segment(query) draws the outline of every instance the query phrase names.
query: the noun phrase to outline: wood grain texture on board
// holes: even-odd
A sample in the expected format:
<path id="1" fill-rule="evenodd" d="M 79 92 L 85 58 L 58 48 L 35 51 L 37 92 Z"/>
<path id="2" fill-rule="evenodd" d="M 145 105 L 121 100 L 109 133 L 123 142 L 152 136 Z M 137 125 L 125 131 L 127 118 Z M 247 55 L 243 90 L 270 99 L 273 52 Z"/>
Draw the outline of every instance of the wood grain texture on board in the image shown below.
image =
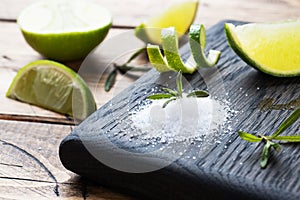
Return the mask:
<path id="1" fill-rule="evenodd" d="M 1 147 L 0 158 L 0 198 L 3 199 L 76 199 L 129 199 L 129 198 L 107 190 L 87 181 L 68 171 L 62 165 L 58 156 L 58 147 L 61 140 L 66 135 L 72 130 L 72 126 L 44 124 L 38 123 L 7 121 L 0 120 L 0 143 Z"/>
<path id="2" fill-rule="evenodd" d="M 200 4 L 198 14 L 195 23 L 203 23 L 208 26 L 210 26 L 216 23 L 220 20 L 226 19 L 230 19 L 260 22 L 267 21 L 282 20 L 300 17 L 299 11 L 300 5 L 299 0 L 254 0 L 250 1 L 244 0 L 230 0 L 230 4 L 227 0 L 200 0 Z M 114 18 L 113 23 L 116 26 L 133 27 L 168 8 L 173 3 L 178 0 L 169 0 L 159 1 L 145 0 L 141 1 L 131 0 L 122 1 L 118 0 L 93 0 L 97 3 L 106 7 L 111 11 Z M 23 8 L 36 0 L 2 0 L 0 10 L 0 19 L 7 20 L 15 20 Z"/>
<path id="3" fill-rule="evenodd" d="M 207 89 L 212 97 L 228 101 L 227 105 L 237 113 L 230 117 L 226 127 L 221 126 L 218 134 L 211 134 L 208 140 L 200 141 L 194 140 L 185 148 L 186 152 L 170 165 L 157 171 L 145 173 L 130 173 L 119 171 L 104 164 L 95 157 L 99 149 L 99 158 L 108 153 L 110 160 L 120 160 L 119 148 L 139 153 L 147 152 L 152 149 L 163 147 L 163 142 L 153 146 L 140 138 L 131 136 L 138 133 L 125 123 L 128 116 L 128 110 L 136 109 L 152 91 L 152 87 L 161 87 L 167 84 L 175 87 L 174 83 L 168 77 L 176 74 L 165 74 L 159 75 L 154 69 L 145 75 L 134 84 L 101 108 L 76 128 L 69 136 L 65 138 L 60 147 L 60 158 L 67 169 L 96 181 L 107 186 L 139 194 L 141 198 L 152 199 L 221 199 L 285 199 L 294 200 L 299 199 L 300 192 L 299 171 L 300 156 L 299 145 L 295 144 L 284 145 L 281 154 L 273 153 L 267 169 L 262 170 L 259 165 L 259 161 L 262 145 L 245 142 L 237 134 L 238 130 L 268 134 L 274 131 L 280 124 L 292 111 L 293 107 L 286 109 L 275 110 L 266 108 L 262 110 L 258 108 L 265 99 L 274 99 L 273 104 L 285 104 L 299 98 L 300 78 L 277 78 L 258 72 L 244 62 L 228 47 L 224 32 L 224 22 L 220 22 L 207 31 L 208 49 L 216 49 L 222 52 L 221 59 L 215 68 L 201 70 L 194 75 L 186 77 L 190 85 L 198 89 Z M 158 160 L 170 160 L 180 152 L 164 151 L 158 156 Z M 299 132 L 299 122 L 286 133 L 291 134 Z M 182 48 L 185 59 L 190 54 L 187 46 Z M 160 163 L 150 162 L 145 165 L 155 165 Z M 128 155 L 133 164 L 135 158 Z M 233 22 L 237 24 L 242 22 Z"/>

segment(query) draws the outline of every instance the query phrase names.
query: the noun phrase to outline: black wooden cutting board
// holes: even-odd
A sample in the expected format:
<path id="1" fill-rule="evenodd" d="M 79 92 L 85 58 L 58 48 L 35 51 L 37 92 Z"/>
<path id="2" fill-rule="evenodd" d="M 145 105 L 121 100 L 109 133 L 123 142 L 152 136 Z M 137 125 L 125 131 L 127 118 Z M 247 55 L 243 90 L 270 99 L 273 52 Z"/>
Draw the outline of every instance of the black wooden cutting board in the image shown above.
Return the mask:
<path id="1" fill-rule="evenodd" d="M 109 167 L 97 159 L 85 147 L 89 145 L 88 149 L 97 149 L 104 155 L 109 155 L 112 161 L 119 162 L 126 158 L 114 154 L 115 149 L 106 143 L 113 143 L 119 148 L 140 153 L 149 150 L 148 145 L 141 142 L 136 138 L 132 142 L 122 129 L 124 120 L 128 117 L 128 111 L 136 108 L 139 102 L 143 102 L 154 86 L 161 87 L 169 74 L 158 74 L 154 69 L 142 77 L 134 84 L 98 110 L 82 123 L 68 136 L 62 141 L 59 152 L 62 163 L 67 169 L 98 182 L 102 185 L 129 193 L 141 199 L 275 199 L 300 199 L 300 146 L 296 144 L 284 144 L 281 153 L 272 153 L 270 163 L 264 170 L 259 167 L 259 161 L 262 145 L 245 142 L 238 137 L 237 130 L 267 134 L 271 134 L 286 117 L 292 112 L 294 105 L 299 104 L 299 98 L 300 78 L 276 78 L 257 71 L 246 64 L 228 47 L 223 29 L 225 22 L 220 22 L 207 31 L 207 44 L 209 49 L 216 49 L 222 52 L 221 58 L 216 68 L 210 69 L 200 69 L 201 74 L 204 78 L 197 73 L 186 77 L 193 88 L 207 89 L 213 97 L 226 99 L 230 108 L 238 112 L 228 122 L 231 128 L 220 134 L 215 135 L 220 141 L 207 146 L 206 150 L 199 154 L 194 154 L 197 150 L 198 143 L 194 141 L 189 146 L 186 152 L 171 164 L 159 170 L 145 173 L 131 173 L 119 171 Z M 299 121 L 285 134 L 294 134 L 300 131 Z M 164 153 L 159 159 L 172 159 L 171 153 Z M 181 49 L 184 53 L 184 57 L 188 57 L 190 49 L 186 46 Z M 144 163 L 148 165 L 155 165 L 155 158 L 152 163 Z M 128 158 L 130 162 L 135 162 L 133 158 Z M 240 25 L 243 22 L 231 22 Z"/>

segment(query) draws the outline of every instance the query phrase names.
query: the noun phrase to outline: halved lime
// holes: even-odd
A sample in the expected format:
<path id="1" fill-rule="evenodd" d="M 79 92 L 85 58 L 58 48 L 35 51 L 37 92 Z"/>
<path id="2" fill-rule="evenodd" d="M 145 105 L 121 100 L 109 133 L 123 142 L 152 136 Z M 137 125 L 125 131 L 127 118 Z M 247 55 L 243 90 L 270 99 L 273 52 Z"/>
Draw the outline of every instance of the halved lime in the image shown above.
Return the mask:
<path id="1" fill-rule="evenodd" d="M 21 13 L 17 21 L 26 40 L 31 47 L 43 55 L 54 60 L 64 61 L 75 60 L 83 58 L 105 38 L 112 23 L 112 18 L 110 12 L 105 8 L 85 0 L 45 0 L 41 1 L 38 1 L 25 8 Z"/>
<path id="2" fill-rule="evenodd" d="M 142 40 L 148 43 L 155 44 L 161 44 L 162 42 L 160 32 L 162 28 L 175 27 L 176 31 L 180 34 L 180 36 L 187 32 L 188 29 L 194 20 L 195 16 L 196 16 L 199 0 L 182 0 L 176 3 L 175 3 L 169 8 L 161 14 L 154 17 L 136 27 L 135 32 L 136 36 Z"/>
<path id="3" fill-rule="evenodd" d="M 96 110 L 96 105 L 92 94 L 85 82 L 79 75 L 67 67 L 59 63 L 46 60 L 39 60 L 30 63 L 24 67 L 20 69 L 10 86 L 6 94 L 7 97 L 31 104 L 45 108 L 62 114 L 66 114 L 80 120 L 84 119 Z"/>
<path id="4" fill-rule="evenodd" d="M 225 30 L 228 42 L 232 49 L 249 65 L 263 72 L 274 76 L 285 77 L 300 76 L 300 20 L 297 21 L 290 21 L 274 23 L 254 23 L 237 26 L 229 23 L 225 24 Z"/>

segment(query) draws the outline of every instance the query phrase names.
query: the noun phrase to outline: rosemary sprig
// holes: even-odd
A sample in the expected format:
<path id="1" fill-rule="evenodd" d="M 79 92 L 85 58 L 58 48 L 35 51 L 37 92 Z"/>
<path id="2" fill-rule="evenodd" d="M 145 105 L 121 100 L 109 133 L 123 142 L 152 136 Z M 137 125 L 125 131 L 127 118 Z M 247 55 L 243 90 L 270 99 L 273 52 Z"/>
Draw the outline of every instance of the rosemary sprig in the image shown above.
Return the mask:
<path id="1" fill-rule="evenodd" d="M 260 135 L 256 136 L 252 134 L 241 131 L 237 132 L 242 139 L 247 141 L 256 143 L 257 142 L 264 142 L 264 146 L 261 157 L 260 162 L 261 169 L 262 168 L 266 168 L 266 167 L 268 163 L 270 150 L 272 148 L 278 152 L 280 152 L 281 148 L 279 142 L 282 142 L 282 141 L 287 142 L 300 142 L 300 134 L 298 135 L 284 136 L 280 136 L 281 132 L 282 133 L 299 119 L 300 115 L 300 107 L 298 107 L 279 127 L 271 136 Z M 280 141 L 278 142 L 273 142 L 275 141 L 273 140 L 278 141 Z"/>
<path id="2" fill-rule="evenodd" d="M 130 71 L 131 72 L 144 72 L 149 70 L 152 68 L 140 67 L 130 66 L 129 64 L 138 56 L 146 51 L 146 48 L 144 47 L 135 52 L 125 63 L 121 65 L 113 64 L 114 69 L 111 71 L 107 78 L 105 83 L 105 87 L 104 87 L 106 92 L 109 92 L 110 90 L 114 85 L 118 72 L 121 74 L 125 74 Z"/>
<path id="3" fill-rule="evenodd" d="M 115 68 L 108 76 L 106 81 L 105 84 L 105 91 L 108 91 L 106 92 L 110 91 L 111 88 L 114 84 L 116 79 L 117 73 L 117 68 Z"/>
<path id="4" fill-rule="evenodd" d="M 161 89 L 167 93 L 163 93 L 153 94 L 148 96 L 147 99 L 152 100 L 154 100 L 167 99 L 167 100 L 163 105 L 162 107 L 164 108 L 171 102 L 183 97 L 183 90 L 182 77 L 182 73 L 180 70 L 177 75 L 176 82 L 177 87 L 176 90 L 175 90 L 168 88 L 163 88 Z M 191 98 L 189 97 L 199 98 L 203 97 L 207 97 L 209 96 L 208 92 L 207 92 L 203 90 L 198 90 L 191 92 L 185 97 Z"/>

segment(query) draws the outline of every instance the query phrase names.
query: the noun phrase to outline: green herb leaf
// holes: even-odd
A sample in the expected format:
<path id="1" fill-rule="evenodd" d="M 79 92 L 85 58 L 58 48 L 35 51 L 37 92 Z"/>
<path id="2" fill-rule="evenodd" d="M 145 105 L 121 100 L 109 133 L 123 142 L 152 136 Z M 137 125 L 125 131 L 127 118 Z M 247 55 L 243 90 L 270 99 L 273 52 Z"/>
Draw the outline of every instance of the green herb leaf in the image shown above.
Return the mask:
<path id="1" fill-rule="evenodd" d="M 265 168 L 267 166 L 269 157 L 269 152 L 271 145 L 269 141 L 267 141 L 267 142 L 264 146 L 261 158 L 260 163 L 261 168 Z"/>
<path id="2" fill-rule="evenodd" d="M 142 53 L 146 51 L 147 48 L 143 47 L 144 48 L 139 49 L 129 58 L 125 64 L 128 64 L 129 63 L 138 56 Z"/>
<path id="3" fill-rule="evenodd" d="M 249 133 L 244 132 L 240 131 L 238 133 L 240 137 L 244 140 L 251 142 L 261 142 L 262 140 L 262 138 L 256 136 Z"/>
<path id="4" fill-rule="evenodd" d="M 197 97 L 195 98 L 208 97 L 209 95 L 209 93 L 203 90 L 196 90 L 198 91 L 194 91 L 188 94 L 187 97 Z"/>
<path id="5" fill-rule="evenodd" d="M 183 72 L 179 71 L 176 79 L 177 89 L 177 90 L 178 91 L 167 88 L 162 88 L 166 93 L 154 94 L 147 97 L 148 99 L 152 100 L 165 99 L 169 98 L 163 105 L 162 107 L 164 108 L 171 102 L 179 98 L 181 98 L 183 97 L 182 77 L 182 73 Z M 187 95 L 187 97 L 193 97 L 191 96 L 198 97 L 206 97 L 209 95 L 206 91 L 200 90 L 198 91 L 194 91 Z"/>
<path id="6" fill-rule="evenodd" d="M 300 142 L 300 135 L 293 135 L 291 136 L 277 136 L 272 139 L 276 140 L 290 142 Z"/>
<path id="7" fill-rule="evenodd" d="M 178 96 L 178 92 L 174 90 L 167 88 L 162 88 L 163 91 L 167 92 L 173 96 Z"/>
<path id="8" fill-rule="evenodd" d="M 296 121 L 297 121 L 300 116 L 300 107 L 298 107 L 280 126 L 276 131 L 271 137 L 271 139 L 272 139 L 279 135 L 289 127 Z"/>
<path id="9" fill-rule="evenodd" d="M 117 71 L 115 68 L 109 75 L 105 83 L 105 91 L 108 92 L 109 92 L 111 88 L 112 88 L 114 84 L 116 79 Z"/>
<path id="10" fill-rule="evenodd" d="M 281 150 L 281 148 L 279 144 L 277 143 L 270 142 L 272 147 L 278 152 L 282 151 Z"/>
<path id="11" fill-rule="evenodd" d="M 118 71 L 122 74 L 124 74 L 129 71 L 146 71 L 150 70 L 150 68 L 142 67 L 136 67 L 128 66 L 127 64 L 129 63 L 139 55 L 145 51 L 146 51 L 146 48 L 144 47 L 138 50 L 129 58 L 127 62 L 122 65 L 118 65 L 114 64 L 114 68 L 115 68 L 109 75 L 105 83 L 105 87 L 104 87 L 106 92 L 110 91 L 110 90 L 113 86 L 115 82 L 117 74 L 117 70 Z"/>
<path id="12" fill-rule="evenodd" d="M 147 99 L 152 100 L 167 99 L 173 97 L 171 94 L 158 93 L 160 94 L 154 94 L 147 97 Z"/>
<path id="13" fill-rule="evenodd" d="M 134 72 L 138 72 L 136 71 L 143 72 L 148 71 L 152 68 L 142 67 L 135 67 L 126 65 L 122 65 L 120 66 L 116 65 L 115 67 L 123 74 L 124 74 L 129 71 Z"/>
<path id="14" fill-rule="evenodd" d="M 176 100 L 176 98 L 172 98 L 168 100 L 163 104 L 162 108 L 164 108 L 171 102 L 175 100 Z"/>
<path id="15" fill-rule="evenodd" d="M 268 163 L 270 147 L 274 148 L 277 152 L 280 152 L 281 148 L 280 144 L 272 141 L 273 140 L 283 141 L 290 142 L 300 142 L 300 135 L 286 136 L 279 136 L 279 135 L 294 123 L 300 116 L 300 107 L 298 107 L 280 126 L 274 134 L 270 136 L 266 136 L 262 135 L 259 137 L 257 137 L 251 134 L 245 132 L 239 131 L 239 135 L 241 138 L 250 142 L 258 142 L 263 141 L 267 143 L 264 146 L 263 151 L 261 157 L 260 164 L 261 168 L 265 168 L 266 167 Z"/>
<path id="16" fill-rule="evenodd" d="M 178 73 L 176 81 L 178 94 L 181 98 L 182 96 L 182 73 L 180 70 L 179 73 Z"/>

